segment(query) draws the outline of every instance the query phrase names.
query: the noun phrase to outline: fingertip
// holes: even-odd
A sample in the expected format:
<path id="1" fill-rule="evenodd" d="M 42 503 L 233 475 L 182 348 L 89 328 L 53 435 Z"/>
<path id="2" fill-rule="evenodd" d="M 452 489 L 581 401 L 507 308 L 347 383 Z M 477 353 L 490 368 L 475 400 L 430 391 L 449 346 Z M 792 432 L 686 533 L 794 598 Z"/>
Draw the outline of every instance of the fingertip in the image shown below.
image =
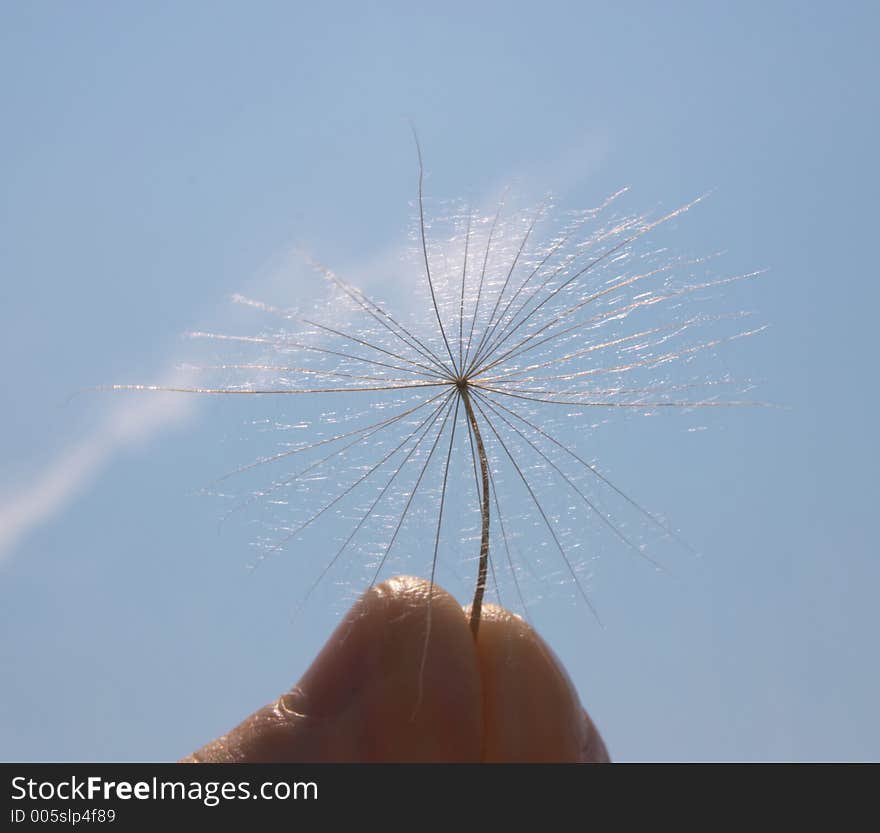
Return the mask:
<path id="1" fill-rule="evenodd" d="M 195 760 L 221 760 L 295 762 L 479 761 L 482 726 L 479 669 L 475 648 L 467 622 L 456 600 L 442 589 L 422 579 L 403 576 L 389 580 L 366 591 L 351 609 L 295 687 L 245 720 L 239 727 L 195 753 Z"/>
<path id="2" fill-rule="evenodd" d="M 564 668 L 540 636 L 518 615 L 488 604 L 483 609 L 477 644 L 482 687 L 484 736 L 483 741 L 483 760 L 515 762 L 575 762 L 608 760 L 607 752 L 597 730 L 581 705 L 579 697 Z"/>

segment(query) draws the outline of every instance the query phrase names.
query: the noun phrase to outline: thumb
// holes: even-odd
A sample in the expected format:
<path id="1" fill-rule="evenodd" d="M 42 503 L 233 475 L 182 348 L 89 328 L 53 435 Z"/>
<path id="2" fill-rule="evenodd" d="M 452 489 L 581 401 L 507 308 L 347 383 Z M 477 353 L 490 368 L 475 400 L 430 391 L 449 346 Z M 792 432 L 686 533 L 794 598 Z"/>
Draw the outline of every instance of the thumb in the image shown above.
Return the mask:
<path id="1" fill-rule="evenodd" d="M 478 761 L 481 755 L 482 729 L 480 673 L 476 649 L 465 616 L 453 596 L 421 579 L 405 577 L 392 579 L 366 592 L 346 616 L 296 687 L 251 715 L 229 733 L 209 743 L 184 760 L 188 762 L 325 762 Z"/>

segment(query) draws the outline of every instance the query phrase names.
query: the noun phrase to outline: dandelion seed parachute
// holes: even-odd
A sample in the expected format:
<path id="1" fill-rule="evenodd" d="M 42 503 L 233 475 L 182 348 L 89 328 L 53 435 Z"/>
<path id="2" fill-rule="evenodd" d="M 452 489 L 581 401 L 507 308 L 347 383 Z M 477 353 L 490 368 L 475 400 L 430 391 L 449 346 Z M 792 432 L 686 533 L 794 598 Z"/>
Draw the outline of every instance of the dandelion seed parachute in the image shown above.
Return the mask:
<path id="1" fill-rule="evenodd" d="M 612 414 L 755 404 L 723 394 L 737 385 L 729 378 L 686 373 L 694 361 L 730 341 L 759 331 L 742 325 L 745 315 L 692 311 L 714 289 L 752 276 L 706 277 L 708 259 L 678 259 L 650 242 L 655 233 L 693 208 L 699 200 L 658 216 L 620 214 L 624 189 L 589 211 L 557 216 L 549 199 L 527 212 L 502 204 L 487 215 L 462 206 L 428 220 L 420 148 L 415 262 L 401 294 L 411 302 L 402 311 L 372 297 L 324 265 L 310 262 L 326 282 L 329 298 L 312 311 L 285 309 L 239 295 L 234 300 L 276 320 L 282 326 L 258 335 L 198 332 L 193 337 L 245 351 L 246 358 L 199 366 L 199 372 L 223 376 L 223 382 L 190 387 L 116 385 L 117 390 L 163 390 L 206 395 L 345 398 L 351 410 L 320 427 L 316 434 L 226 474 L 223 481 L 254 472 L 271 472 L 273 479 L 241 505 L 263 500 L 291 507 L 290 496 L 305 491 L 321 495 L 317 506 L 279 530 L 262 555 L 281 552 L 335 512 L 349 522 L 338 547 L 308 590 L 307 597 L 372 524 L 374 547 L 372 583 L 378 580 L 406 526 L 431 516 L 431 586 L 451 524 L 464 517 L 449 510 L 450 500 L 463 500 L 479 520 L 473 545 L 478 557 L 470 626 L 476 638 L 489 578 L 498 592 L 498 572 L 508 572 L 523 610 L 526 606 L 512 552 L 514 515 L 506 510 L 508 492 L 517 491 L 524 508 L 515 516 L 532 518 L 559 558 L 567 578 L 595 614 L 559 516 L 547 506 L 560 494 L 620 545 L 655 566 L 660 566 L 605 505 L 612 498 L 666 538 L 681 540 L 665 520 L 643 507 L 590 460 L 591 453 L 553 431 L 561 416 L 588 426 Z"/>

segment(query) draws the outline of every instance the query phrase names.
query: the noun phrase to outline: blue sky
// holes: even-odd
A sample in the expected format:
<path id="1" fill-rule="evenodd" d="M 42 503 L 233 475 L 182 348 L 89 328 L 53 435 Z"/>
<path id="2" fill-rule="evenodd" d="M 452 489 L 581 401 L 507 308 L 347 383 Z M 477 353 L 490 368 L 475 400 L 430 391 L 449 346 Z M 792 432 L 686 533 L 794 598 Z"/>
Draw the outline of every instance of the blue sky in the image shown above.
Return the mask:
<path id="1" fill-rule="evenodd" d="M 676 553 L 669 577 L 608 552 L 592 567 L 591 594 L 602 611 L 604 628 L 558 587 L 532 614 L 537 625 L 564 662 L 617 759 L 877 759 L 880 753 L 876 531 L 876 308 L 880 299 L 872 249 L 877 194 L 876 6 L 866 3 L 608 3 L 343 5 L 332 9 L 288 3 L 7 4 L 0 11 L 0 168 L 0 342 L 4 374 L 0 426 L 0 756 L 12 760 L 165 760 L 186 754 L 295 682 L 358 587 L 327 584 L 292 623 L 311 550 L 300 547 L 251 574 L 253 527 L 242 521 L 217 526 L 226 506 L 198 493 L 216 476 L 266 450 L 273 440 L 251 424 L 267 415 L 261 404 L 75 392 L 102 383 L 161 380 L 190 355 L 184 331 L 257 326 L 228 303 L 238 290 L 277 301 L 309 296 L 314 278 L 291 265 L 291 247 L 304 246 L 350 277 L 369 276 L 408 243 L 417 171 L 407 119 L 419 126 L 432 197 L 490 202 L 511 181 L 530 195 L 552 191 L 568 207 L 589 207 L 626 184 L 635 209 L 669 208 L 711 192 L 663 241 L 686 254 L 724 251 L 725 272 L 769 271 L 725 299 L 736 309 L 756 310 L 769 329 L 720 359 L 758 382 L 760 397 L 787 407 L 713 413 L 698 433 L 686 417 L 612 426 L 597 453 L 640 500 L 668 517 L 703 554 Z M 426 573 L 417 558 L 400 569 Z"/>

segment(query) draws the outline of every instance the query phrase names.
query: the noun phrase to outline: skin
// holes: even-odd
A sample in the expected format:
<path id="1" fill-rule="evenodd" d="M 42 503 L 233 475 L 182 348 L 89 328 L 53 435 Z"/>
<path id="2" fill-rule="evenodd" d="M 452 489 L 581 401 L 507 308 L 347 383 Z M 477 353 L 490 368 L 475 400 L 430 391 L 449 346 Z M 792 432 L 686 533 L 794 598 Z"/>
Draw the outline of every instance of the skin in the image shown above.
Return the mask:
<path id="1" fill-rule="evenodd" d="M 231 731 L 188 756 L 183 762 L 605 762 L 609 760 L 603 741 L 583 707 L 564 669 L 539 636 L 521 618 L 493 605 L 484 605 L 476 645 L 470 630 L 468 609 L 462 609 L 450 594 L 420 578 L 397 577 L 367 591 L 352 608 L 296 686 L 250 716 Z"/>

